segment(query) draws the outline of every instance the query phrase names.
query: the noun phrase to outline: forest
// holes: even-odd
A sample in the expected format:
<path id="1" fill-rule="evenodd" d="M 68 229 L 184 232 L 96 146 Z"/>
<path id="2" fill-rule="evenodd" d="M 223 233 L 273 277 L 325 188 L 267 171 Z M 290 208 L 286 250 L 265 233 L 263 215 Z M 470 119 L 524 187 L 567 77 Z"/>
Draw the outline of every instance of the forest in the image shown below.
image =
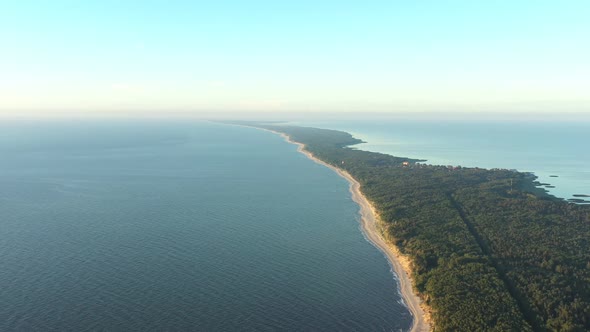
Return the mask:
<path id="1" fill-rule="evenodd" d="M 590 331 L 590 206 L 569 202 L 550 196 L 534 187 L 535 177 L 530 174 L 507 170 L 427 165 L 418 160 L 354 149 L 354 145 L 362 142 L 346 132 L 275 124 L 249 124 L 256 127 L 284 133 L 318 158 L 347 172 L 360 182 L 362 192 L 374 205 L 380 216 L 384 237 L 411 259 L 415 291 L 432 310 L 433 331 Z"/>

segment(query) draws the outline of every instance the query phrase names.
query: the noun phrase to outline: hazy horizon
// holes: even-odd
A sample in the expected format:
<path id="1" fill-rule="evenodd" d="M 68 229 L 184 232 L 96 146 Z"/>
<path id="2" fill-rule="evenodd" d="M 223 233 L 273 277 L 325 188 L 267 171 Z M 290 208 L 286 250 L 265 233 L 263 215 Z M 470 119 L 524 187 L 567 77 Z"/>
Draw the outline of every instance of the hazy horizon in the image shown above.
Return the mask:
<path id="1" fill-rule="evenodd" d="M 480 121 L 519 122 L 552 122 L 575 123 L 590 123 L 590 113 L 576 112 L 547 112 L 543 113 L 535 112 L 268 112 L 250 112 L 246 111 L 230 112 L 176 112 L 172 111 L 150 112 L 86 112 L 73 112 L 51 113 L 41 112 L 33 114 L 22 113 L 0 114 L 0 120 L 7 121 L 91 121 L 95 120 L 106 121 L 144 120 L 153 121 L 169 120 L 174 121 L 244 121 L 275 121 L 287 123 L 303 124 L 308 123 L 312 124 L 318 121 L 349 121 L 362 120 L 379 121 L 408 120 L 430 122 L 442 121 L 449 122 L 476 122 Z"/>
<path id="2" fill-rule="evenodd" d="M 198 3 L 187 1 L 67 1 L 38 2 L 25 0 L 0 4 L 3 18 L 0 24 L 0 73 L 0 116 L 113 115 L 128 113 L 135 116 L 233 112 L 387 112 L 589 112 L 590 104 L 587 88 L 590 84 L 590 48 L 584 42 L 590 32 L 590 5 L 584 1 L 526 1 L 512 2 L 434 1 L 408 2 L 374 1 L 360 3 L 348 1 L 301 1 L 289 3 L 267 1 Z"/>

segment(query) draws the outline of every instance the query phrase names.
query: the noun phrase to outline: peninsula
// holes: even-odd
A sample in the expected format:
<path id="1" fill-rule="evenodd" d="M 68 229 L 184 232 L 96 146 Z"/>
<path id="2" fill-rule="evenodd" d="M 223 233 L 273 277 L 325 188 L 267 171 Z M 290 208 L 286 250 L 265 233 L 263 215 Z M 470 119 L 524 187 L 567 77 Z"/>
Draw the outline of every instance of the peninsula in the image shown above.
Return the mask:
<path id="1" fill-rule="evenodd" d="M 309 157 L 333 169 L 350 181 L 353 198 L 361 207 L 362 227 L 368 239 L 387 255 L 400 278 L 403 298 L 414 316 L 413 331 L 433 330 L 438 331 L 584 331 L 590 328 L 590 208 L 552 197 L 534 187 L 535 178 L 529 174 L 508 170 L 425 165 L 418 160 L 359 150 L 350 147 L 361 142 L 346 132 L 323 129 L 263 123 L 237 123 L 271 131 L 283 135 Z"/>

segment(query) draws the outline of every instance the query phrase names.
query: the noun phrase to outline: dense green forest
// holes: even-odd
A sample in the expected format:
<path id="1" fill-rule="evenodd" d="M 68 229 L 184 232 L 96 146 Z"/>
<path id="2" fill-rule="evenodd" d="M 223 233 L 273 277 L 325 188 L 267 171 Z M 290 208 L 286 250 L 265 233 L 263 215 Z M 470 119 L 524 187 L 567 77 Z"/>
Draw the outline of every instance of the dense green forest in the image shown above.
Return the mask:
<path id="1" fill-rule="evenodd" d="M 345 132 L 304 127 L 258 124 L 254 126 L 285 133 L 295 141 L 305 144 L 307 150 L 323 161 L 346 170 L 361 183 L 361 189 L 368 199 L 373 202 L 384 224 L 384 236 L 413 261 L 412 272 L 416 291 L 433 310 L 433 330 L 439 331 L 590 331 L 590 206 L 573 204 L 532 190 L 534 176 L 514 171 L 423 165 L 416 160 L 357 150 L 349 146 L 362 142 Z"/>

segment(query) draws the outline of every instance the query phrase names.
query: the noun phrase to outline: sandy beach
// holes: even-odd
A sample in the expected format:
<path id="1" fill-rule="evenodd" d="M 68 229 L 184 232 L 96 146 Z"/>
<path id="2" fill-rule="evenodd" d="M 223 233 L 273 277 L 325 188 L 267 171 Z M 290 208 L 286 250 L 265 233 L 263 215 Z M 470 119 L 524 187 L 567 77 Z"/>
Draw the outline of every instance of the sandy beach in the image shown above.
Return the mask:
<path id="1" fill-rule="evenodd" d="M 379 217 L 372 205 L 361 192 L 359 182 L 354 179 L 350 174 L 338 168 L 328 164 L 316 158 L 309 152 L 305 150 L 305 145 L 291 140 L 289 136 L 283 133 L 267 130 L 281 136 L 288 142 L 298 146 L 298 151 L 306 156 L 315 162 L 334 170 L 337 174 L 346 179 L 350 184 L 350 191 L 352 195 L 352 199 L 359 205 L 361 218 L 360 223 L 365 236 L 371 243 L 385 254 L 399 280 L 401 294 L 404 302 L 410 311 L 413 317 L 413 324 L 410 331 L 415 332 L 430 331 L 429 316 L 423 308 L 421 299 L 413 292 L 408 259 L 400 254 L 398 250 L 392 245 L 387 243 L 382 236 L 379 228 L 381 224 Z"/>

